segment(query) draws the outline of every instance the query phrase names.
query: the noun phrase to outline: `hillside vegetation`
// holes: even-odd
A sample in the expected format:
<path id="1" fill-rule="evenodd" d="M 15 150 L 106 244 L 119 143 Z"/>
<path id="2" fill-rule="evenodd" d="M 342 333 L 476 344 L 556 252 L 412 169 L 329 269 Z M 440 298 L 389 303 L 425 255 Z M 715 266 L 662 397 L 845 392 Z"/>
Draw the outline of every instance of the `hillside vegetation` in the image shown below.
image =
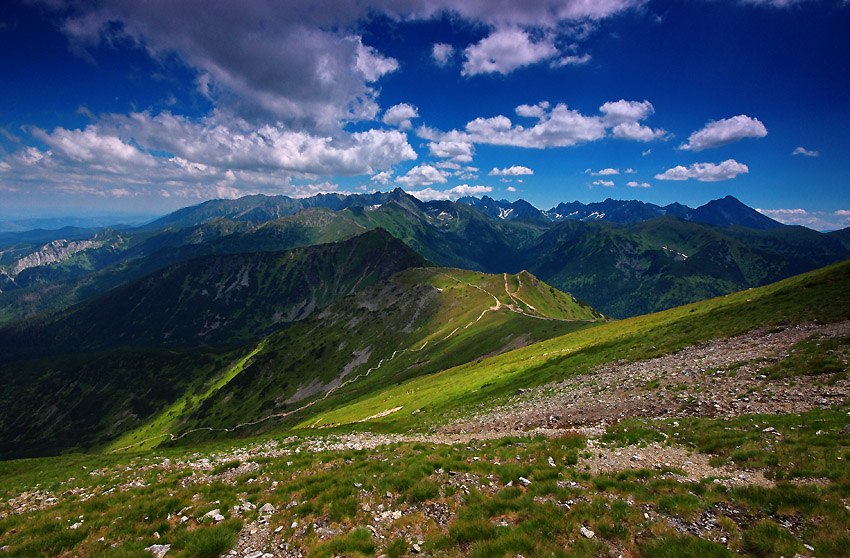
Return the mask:
<path id="1" fill-rule="evenodd" d="M 128 435 L 182 432 L 174 439 L 166 434 L 112 452 L 0 463 L 0 542 L 9 556 L 149 556 L 164 549 L 168 557 L 270 554 L 274 556 L 482 556 L 781 557 L 838 557 L 850 555 L 850 465 L 848 360 L 850 356 L 850 261 L 779 282 L 650 315 L 619 321 L 574 321 L 600 318 L 593 310 L 526 273 L 491 275 L 446 268 L 413 268 L 361 291 L 227 359 L 228 364 L 189 390 L 166 412 Z M 269 431 L 259 438 L 198 443 L 216 432 L 194 431 L 209 415 L 224 428 L 230 413 Z M 541 423 L 500 425 L 497 418 L 529 404 Z M 336 363 L 315 376 L 324 386 L 311 396 L 309 370 L 325 360 Z M 625 416 L 603 414 L 620 400 L 636 403 Z M 294 371 L 297 385 L 278 389 L 286 365 Z M 269 390 L 273 407 L 284 396 L 293 400 L 285 409 L 261 408 Z M 540 340 L 511 344 L 536 324 Z M 482 353 L 492 337 L 508 352 Z M 226 438 L 253 430 L 248 426 L 217 434 Z M 363 369 L 377 353 L 390 356 Z M 552 425 L 550 412 L 566 413 Z M 216 368 L 216 355 L 208 355 L 209 369 Z"/>
<path id="2" fill-rule="evenodd" d="M 30 338 L 30 359 L 0 366 L 0 378 L 10 382 L 0 419 L 4 437 L 16 440 L 6 448 L 7 456 L 54 451 L 56 447 L 78 447 L 69 432 L 79 431 L 80 446 L 113 440 L 110 447 L 130 446 L 150 438 L 146 445 L 155 445 L 192 431 L 194 441 L 217 433 L 226 436 L 235 425 L 260 421 L 239 428 L 238 435 L 279 427 L 283 418 L 290 423 L 309 413 L 365 391 L 369 391 L 599 323 L 605 319 L 598 311 L 526 273 L 493 275 L 444 268 L 410 268 L 378 283 L 379 274 L 423 262 L 404 245 L 379 230 L 339 244 L 283 252 L 227 257 L 230 268 L 221 269 L 218 256 L 190 261 L 196 273 L 183 273 L 185 263 L 140 280 L 151 291 L 140 302 L 132 297 L 146 290 L 120 287 L 46 323 L 2 330 L 9 354 L 24 355 Z M 113 347 L 154 345 L 153 336 L 181 317 L 186 333 L 206 316 L 208 296 L 197 282 L 207 285 L 211 273 L 228 280 L 215 282 L 224 290 L 236 290 L 229 318 L 244 329 L 229 328 L 228 340 L 241 332 L 257 341 L 230 351 L 172 351 L 150 347 L 147 352 Z M 264 330 L 254 324 L 273 324 L 271 303 L 281 305 L 288 291 L 298 321 L 260 341 Z M 36 342 L 47 334 L 69 336 L 51 349 L 69 352 L 101 350 L 92 356 L 71 355 L 49 359 L 36 358 Z M 33 406 L 55 410 L 28 419 L 24 409 Z M 257 260 L 280 266 L 281 270 L 255 270 Z M 184 375 L 176 379 L 171 372 L 175 359 L 181 363 Z M 252 268 L 264 282 L 241 281 Z M 178 303 L 160 286 L 179 287 Z M 187 336 L 176 338 L 184 343 L 206 344 Z M 133 325 L 134 309 L 142 309 L 138 325 Z M 199 367 L 192 366 L 191 355 L 198 354 Z M 216 370 L 206 367 L 211 358 L 216 359 Z M 125 314 L 114 314 L 115 307 L 128 308 Z M 100 337 L 93 333 L 99 327 L 106 330 Z M 323 284 L 313 275 L 322 271 Z M 237 293 L 241 285 L 249 298 Z M 103 430 L 104 421 L 114 426 Z M 69 384 L 74 389 L 56 389 Z"/>

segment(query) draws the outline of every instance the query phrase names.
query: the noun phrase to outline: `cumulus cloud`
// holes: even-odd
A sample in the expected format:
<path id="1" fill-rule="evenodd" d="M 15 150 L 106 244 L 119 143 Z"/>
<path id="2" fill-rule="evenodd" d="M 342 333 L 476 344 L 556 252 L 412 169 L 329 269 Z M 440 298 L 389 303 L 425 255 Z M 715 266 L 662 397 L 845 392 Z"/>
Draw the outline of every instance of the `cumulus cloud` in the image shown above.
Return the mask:
<path id="1" fill-rule="evenodd" d="M 468 76 L 485 73 L 494 73 L 507 74 L 519 68 L 552 58 L 558 54 L 558 50 L 550 39 L 544 37 L 534 42 L 527 32 L 514 28 L 498 29 L 477 43 L 468 47 L 464 51 L 465 60 L 463 64 L 462 74 Z"/>
<path id="2" fill-rule="evenodd" d="M 517 192 L 517 188 L 516 188 L 512 186 L 508 186 L 506 189 L 506 191 L 511 192 Z"/>
<path id="3" fill-rule="evenodd" d="M 370 175 L 391 169 L 397 163 L 415 159 L 416 155 L 402 131 L 374 129 L 331 137 L 288 129 L 280 125 L 253 126 L 247 121 L 214 115 L 197 121 L 167 112 L 151 115 L 148 111 L 124 115 L 103 115 L 98 122 L 83 129 L 70 130 L 60 127 L 50 131 L 32 128 L 32 135 L 49 147 L 44 152 L 34 147 L 23 147 L 2 160 L 8 169 L 4 174 L 10 182 L 37 183 L 69 193 L 93 194 L 92 187 L 105 195 L 124 196 L 144 192 L 173 197 L 221 197 L 222 193 L 240 194 L 266 192 L 295 194 L 292 179 L 313 179 L 325 175 Z"/>
<path id="4" fill-rule="evenodd" d="M 503 169 L 494 168 L 489 172 L 489 176 L 510 176 L 533 175 L 534 171 L 528 167 L 522 166 L 518 166 L 514 165 Z"/>
<path id="5" fill-rule="evenodd" d="M 629 181 L 626 185 L 629 187 L 636 188 L 650 188 L 651 186 L 652 185 L 646 182 Z"/>
<path id="6" fill-rule="evenodd" d="M 363 43 L 353 26 L 369 7 L 338 6 L 334 9 L 318 10 L 307 0 L 288 2 L 285 10 L 258 0 L 240 1 L 238 10 L 227 0 L 192 1 L 175 3 L 164 0 L 145 2 L 125 2 L 115 0 L 93 3 L 74 4 L 74 9 L 63 9 L 64 2 L 53 0 L 44 4 L 60 7 L 61 14 L 70 14 L 61 26 L 79 50 L 122 35 L 135 41 L 157 59 L 176 55 L 199 72 L 201 88 L 220 106 L 225 106 L 245 117 L 265 120 L 270 116 L 296 124 L 332 129 L 344 121 L 370 119 L 377 113 L 376 92 L 372 83 L 398 68 L 398 62 Z"/>
<path id="7" fill-rule="evenodd" d="M 629 140 L 647 142 L 665 138 L 668 134 L 664 129 L 654 129 L 636 122 L 630 122 L 616 125 L 611 132 L 615 137 Z"/>
<path id="8" fill-rule="evenodd" d="M 681 166 L 677 166 L 667 170 L 663 173 L 655 175 L 655 178 L 659 180 L 674 180 L 679 181 L 691 179 L 695 179 L 704 182 L 712 182 L 726 180 L 734 178 L 738 175 L 748 173 L 749 169 L 745 164 L 739 163 L 733 159 L 730 159 L 718 164 L 710 163 L 695 163 L 688 167 Z"/>
<path id="9" fill-rule="evenodd" d="M 614 187 L 615 185 L 616 184 L 612 181 L 608 180 L 597 180 L 592 183 L 594 185 L 608 187 Z"/>
<path id="10" fill-rule="evenodd" d="M 746 138 L 760 138 L 768 135 L 764 124 L 757 119 L 744 115 L 739 115 L 727 119 L 711 122 L 702 129 L 694 132 L 690 135 L 687 143 L 681 145 L 679 149 L 686 150 L 699 151 L 717 147 L 736 142 Z"/>
<path id="11" fill-rule="evenodd" d="M 818 157 L 820 152 L 812 150 L 808 150 L 802 147 L 797 147 L 792 153 L 792 155 L 801 155 L 809 157 Z"/>
<path id="12" fill-rule="evenodd" d="M 551 106 L 547 101 L 533 105 L 521 105 L 516 108 L 517 116 L 536 119 L 536 123 L 528 127 L 514 123 L 507 116 L 480 117 L 468 122 L 463 130 L 442 132 L 426 127 L 421 127 L 416 131 L 419 136 L 432 141 L 431 153 L 437 155 L 437 144 L 471 146 L 478 143 L 542 149 L 553 147 L 564 147 L 599 140 L 609 135 L 626 139 L 647 140 L 651 138 L 634 137 L 616 132 L 616 127 L 637 123 L 635 119 L 645 119 L 652 113 L 652 105 L 648 102 L 629 102 L 624 100 L 613 103 L 607 103 L 600 108 L 600 115 L 587 116 L 562 104 Z M 651 130 L 646 126 L 653 139 L 659 139 L 667 135 L 663 130 Z"/>
<path id="13" fill-rule="evenodd" d="M 434 43 L 432 46 L 431 56 L 437 66 L 446 66 L 451 60 L 454 55 L 454 48 L 452 45 L 444 43 Z"/>
<path id="14" fill-rule="evenodd" d="M 264 0 L 242 0 L 236 10 L 230 0 L 192 0 L 176 3 L 165 0 L 138 2 L 107 0 L 80 3 L 69 0 L 41 0 L 42 4 L 63 19 L 61 26 L 80 53 L 102 42 L 128 37 L 157 57 L 164 58 L 176 54 L 199 73 L 201 87 L 215 97 L 216 103 L 225 103 L 246 115 L 307 121 L 328 127 L 343 121 L 373 118 L 377 111 L 375 81 L 398 68 L 398 62 L 363 43 L 358 31 L 362 22 L 379 13 L 395 21 L 423 21 L 449 14 L 494 30 L 488 37 L 468 49 L 463 70 L 468 75 L 484 72 L 507 72 L 529 63 L 556 58 L 559 53 L 549 34 L 561 32 L 565 26 L 587 24 L 645 4 L 645 0 L 537 0 L 525 3 L 445 0 L 378 0 L 322 3 L 318 8 L 313 0 L 290 0 L 284 7 Z M 440 42 L 431 49 L 436 62 L 450 61 L 450 46 Z M 581 63 L 585 58 L 580 56 L 561 56 L 562 63 Z M 532 38 L 527 30 L 533 28 L 543 30 L 541 36 Z"/>
<path id="15" fill-rule="evenodd" d="M 391 167 L 398 162 L 416 159 L 416 154 L 408 143 L 406 133 L 395 130 L 382 130 L 374 129 L 337 136 L 316 135 L 303 131 L 295 131 L 279 125 L 266 124 L 256 128 L 244 120 L 209 117 L 198 122 L 166 111 L 153 116 L 146 111 L 125 116 L 111 115 L 108 119 L 119 136 L 129 138 L 153 150 L 168 152 L 197 163 L 243 169 L 268 169 L 319 175 L 339 174 L 346 175 L 371 174 Z"/>
<path id="16" fill-rule="evenodd" d="M 607 126 L 612 127 L 612 135 L 617 138 L 646 142 L 666 138 L 667 132 L 662 129 L 654 129 L 639 123 L 654 113 L 654 106 L 648 101 L 637 102 L 633 101 L 620 100 L 615 102 L 607 102 L 600 107 L 600 112 L 604 115 L 603 120 Z"/>
<path id="17" fill-rule="evenodd" d="M 409 187 L 413 187 L 428 186 L 437 183 L 446 183 L 448 179 L 449 173 L 445 171 L 428 164 L 424 164 L 414 167 L 404 175 L 396 179 L 397 182 Z"/>
<path id="18" fill-rule="evenodd" d="M 97 169 L 117 173 L 126 172 L 130 167 L 151 166 L 155 164 L 152 156 L 143 152 L 136 147 L 113 136 L 105 134 L 95 125 L 91 125 L 83 130 L 70 130 L 60 127 L 49 133 L 39 129 L 34 129 L 34 136 L 50 146 L 54 153 L 76 163 L 86 163 Z"/>
<path id="19" fill-rule="evenodd" d="M 474 146 L 471 141 L 467 141 L 448 139 L 429 143 L 429 151 L 431 155 L 441 158 L 449 158 L 457 162 L 472 162 L 474 153 Z"/>
<path id="20" fill-rule="evenodd" d="M 387 185 L 391 181 L 392 177 L 392 173 L 388 171 L 383 171 L 375 175 L 370 178 L 371 181 L 381 185 Z"/>
<path id="21" fill-rule="evenodd" d="M 637 122 L 645 119 L 650 115 L 654 113 L 654 106 L 648 101 L 639 102 L 622 100 L 614 102 L 607 102 L 602 105 L 599 110 L 604 116 L 605 123 L 609 126 L 614 126 L 618 124 Z"/>
<path id="22" fill-rule="evenodd" d="M 401 129 L 407 129 L 412 126 L 411 119 L 419 117 L 418 110 L 416 107 L 406 103 L 401 103 L 392 107 L 386 111 L 383 117 L 383 122 L 388 125 L 395 126 Z"/>
<path id="23" fill-rule="evenodd" d="M 407 192 L 422 201 L 428 201 L 442 199 L 456 199 L 462 197 L 479 195 L 488 193 L 492 191 L 492 187 L 486 186 L 471 186 L 464 184 L 443 191 L 427 188 Z"/>
<path id="24" fill-rule="evenodd" d="M 588 169 L 584 172 L 588 172 L 592 175 L 597 176 L 616 175 L 620 174 L 620 170 L 613 168 L 605 168 L 595 172 Z"/>
<path id="25" fill-rule="evenodd" d="M 766 209 L 756 208 L 759 212 L 778 221 L 788 225 L 798 225 L 807 227 L 822 231 L 836 230 L 846 228 L 850 225 L 850 210 L 837 210 L 829 212 L 825 211 L 809 211 L 799 208 Z"/>

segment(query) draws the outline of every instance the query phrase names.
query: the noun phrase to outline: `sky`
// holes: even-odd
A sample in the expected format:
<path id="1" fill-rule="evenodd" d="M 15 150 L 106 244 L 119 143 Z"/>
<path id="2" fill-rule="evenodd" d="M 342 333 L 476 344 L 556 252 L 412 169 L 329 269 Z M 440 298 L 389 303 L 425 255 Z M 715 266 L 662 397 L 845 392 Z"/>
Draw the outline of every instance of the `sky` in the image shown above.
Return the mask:
<path id="1" fill-rule="evenodd" d="M 286 0 L 97 0 L 5 0 L 0 12 L 0 218 L 96 214 L 161 214 L 210 199 L 260 193 L 301 197 L 323 192 L 361 193 L 400 187 L 423 200 L 485 195 L 512 201 L 522 198 L 545 211 L 561 202 L 636 199 L 661 205 L 678 202 L 695 207 L 728 194 L 780 221 L 825 231 L 850 226 L 850 0 Z"/>

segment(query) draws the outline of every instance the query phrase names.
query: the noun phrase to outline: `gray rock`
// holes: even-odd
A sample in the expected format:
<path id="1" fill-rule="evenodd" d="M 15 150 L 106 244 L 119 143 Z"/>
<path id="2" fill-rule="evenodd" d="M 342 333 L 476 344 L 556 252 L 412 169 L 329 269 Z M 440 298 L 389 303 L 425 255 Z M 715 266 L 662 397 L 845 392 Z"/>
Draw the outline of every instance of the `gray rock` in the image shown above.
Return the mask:
<path id="1" fill-rule="evenodd" d="M 260 515 L 270 515 L 274 513 L 275 511 L 275 507 L 270 503 L 266 503 L 259 509 Z"/>
<path id="2" fill-rule="evenodd" d="M 150 552 L 157 558 L 163 558 L 167 554 L 170 549 L 171 545 L 167 544 L 159 545 L 161 544 L 156 544 L 149 547 L 145 548 L 145 550 Z"/>
<path id="3" fill-rule="evenodd" d="M 524 477 L 520 476 L 518 480 L 521 485 L 526 487 L 532 484 L 532 482 Z"/>
<path id="4" fill-rule="evenodd" d="M 595 534 L 593 531 L 584 526 L 580 527 L 580 532 L 582 536 L 588 539 L 594 538 Z"/>

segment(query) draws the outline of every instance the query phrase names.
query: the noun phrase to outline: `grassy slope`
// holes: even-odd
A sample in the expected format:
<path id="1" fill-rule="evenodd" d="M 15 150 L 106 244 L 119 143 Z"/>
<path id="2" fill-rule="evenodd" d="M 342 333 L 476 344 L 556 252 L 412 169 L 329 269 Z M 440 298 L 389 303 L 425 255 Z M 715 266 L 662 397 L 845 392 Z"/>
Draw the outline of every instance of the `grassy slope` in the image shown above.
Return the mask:
<path id="1" fill-rule="evenodd" d="M 315 316 L 274 334 L 240 373 L 174 421 L 174 434 L 201 428 L 231 428 L 238 423 L 284 413 L 290 425 L 297 416 L 311 415 L 367 392 L 373 392 L 413 377 L 426 375 L 536 341 L 597 324 L 602 316 L 596 311 L 524 273 L 522 295 L 537 306 L 526 315 L 503 306 L 501 310 L 488 310 L 498 303 L 521 309 L 505 289 L 505 276 L 454 269 L 412 268 L 342 301 Z M 248 428 L 240 428 L 240 435 L 280 426 L 276 418 Z M 512 294 L 518 282 L 517 276 L 507 276 Z M 188 439 L 195 440 L 212 435 L 204 430 Z M 331 389 L 332 397 L 322 398 Z M 347 386 L 342 383 L 358 378 Z M 307 403 L 311 407 L 297 411 Z"/>
<path id="2" fill-rule="evenodd" d="M 422 427 L 421 414 L 413 415 L 416 410 L 428 411 L 424 415 L 439 416 L 466 406 L 484 403 L 489 404 L 519 388 L 546 383 L 581 373 L 596 365 L 621 359 L 636 360 L 665 354 L 695 343 L 773 324 L 791 324 L 812 319 L 831 321 L 850 318 L 850 260 L 769 285 L 645 316 L 609 323 L 563 336 L 477 362 L 471 362 L 431 376 L 414 379 L 380 393 L 371 395 L 303 422 L 299 426 L 353 423 L 391 408 L 402 407 L 400 411 L 370 422 L 368 426 L 397 430 Z"/>
<path id="3" fill-rule="evenodd" d="M 536 275 L 563 290 L 572 292 L 607 314 L 617 317 L 640 315 L 752 287 L 760 286 L 835 262 L 848 256 L 846 249 L 832 237 L 797 227 L 791 227 L 769 231 L 753 231 L 739 227 L 721 228 L 683 221 L 672 217 L 662 217 L 630 225 L 619 225 L 599 222 L 585 223 L 567 221 L 559 224 L 541 236 L 528 250 L 526 267 Z"/>

